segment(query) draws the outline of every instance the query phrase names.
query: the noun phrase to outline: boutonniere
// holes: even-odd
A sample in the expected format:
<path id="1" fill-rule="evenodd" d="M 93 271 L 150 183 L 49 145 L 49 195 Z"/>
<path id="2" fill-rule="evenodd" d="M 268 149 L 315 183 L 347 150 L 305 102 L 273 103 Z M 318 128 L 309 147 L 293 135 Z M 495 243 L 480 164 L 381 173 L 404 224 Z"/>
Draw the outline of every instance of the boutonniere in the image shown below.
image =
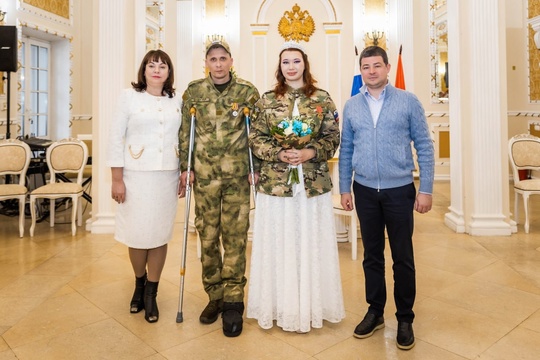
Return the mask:
<path id="1" fill-rule="evenodd" d="M 323 110 L 321 106 L 317 106 L 316 109 L 318 118 L 321 120 L 323 119 Z"/>

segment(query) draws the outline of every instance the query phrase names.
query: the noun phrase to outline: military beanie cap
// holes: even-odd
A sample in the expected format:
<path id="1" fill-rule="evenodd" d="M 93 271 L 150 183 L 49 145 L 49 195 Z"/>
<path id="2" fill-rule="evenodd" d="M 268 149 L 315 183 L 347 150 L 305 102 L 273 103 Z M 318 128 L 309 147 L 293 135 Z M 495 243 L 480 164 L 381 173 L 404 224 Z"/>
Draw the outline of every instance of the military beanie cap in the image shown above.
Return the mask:
<path id="1" fill-rule="evenodd" d="M 223 36 L 215 35 L 211 36 L 209 36 L 206 43 L 206 50 L 205 55 L 207 56 L 210 50 L 218 48 L 222 48 L 230 55 L 232 55 L 231 52 L 230 48 L 228 44 L 223 38 Z"/>

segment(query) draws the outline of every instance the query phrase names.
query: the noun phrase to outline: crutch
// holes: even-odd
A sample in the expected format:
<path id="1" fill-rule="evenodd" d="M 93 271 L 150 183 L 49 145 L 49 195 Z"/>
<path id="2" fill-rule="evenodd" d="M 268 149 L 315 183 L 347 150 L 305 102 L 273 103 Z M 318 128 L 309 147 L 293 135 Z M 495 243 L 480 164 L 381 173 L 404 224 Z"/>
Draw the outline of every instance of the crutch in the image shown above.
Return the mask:
<path id="1" fill-rule="evenodd" d="M 249 160 L 250 172 L 251 182 L 251 186 L 253 194 L 253 200 L 255 204 L 256 196 L 256 191 L 255 180 L 254 169 L 252 151 L 248 144 Z M 249 112 L 250 112 L 249 108 L 245 107 L 244 110 L 245 119 L 246 125 L 246 129 L 248 138 L 249 138 L 250 130 L 250 123 Z"/>
<path id="2" fill-rule="evenodd" d="M 185 202 L 185 218 L 183 236 L 182 259 L 180 273 L 180 288 L 178 310 L 176 320 L 177 324 L 183 322 L 183 315 L 182 311 L 183 305 L 184 281 L 185 277 L 187 242 L 190 211 L 191 189 L 190 179 L 191 177 L 191 166 L 194 143 L 195 125 L 195 115 L 196 111 L 194 107 L 190 108 L 191 119 L 190 130 L 189 145 L 187 165 L 186 187 Z"/>

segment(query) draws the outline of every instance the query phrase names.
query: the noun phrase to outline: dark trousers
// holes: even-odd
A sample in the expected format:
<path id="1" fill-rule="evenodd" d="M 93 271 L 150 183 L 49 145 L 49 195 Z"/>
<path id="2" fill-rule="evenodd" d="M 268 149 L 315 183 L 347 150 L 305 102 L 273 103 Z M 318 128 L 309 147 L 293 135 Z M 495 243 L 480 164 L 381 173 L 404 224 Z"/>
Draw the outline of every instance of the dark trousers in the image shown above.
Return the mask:
<path id="1" fill-rule="evenodd" d="M 359 218 L 364 252 L 363 266 L 365 275 L 366 300 L 369 305 L 368 311 L 379 316 L 383 315 L 386 302 L 385 263 L 384 251 L 385 247 L 385 237 L 384 230 L 387 230 L 393 263 L 394 285 L 394 298 L 397 310 L 396 317 L 398 321 L 413 322 L 414 316 L 413 308 L 416 292 L 415 271 L 412 238 L 414 224 L 413 211 L 416 194 L 414 183 L 402 187 L 378 190 L 366 187 L 354 182 L 353 187 L 356 210 Z"/>

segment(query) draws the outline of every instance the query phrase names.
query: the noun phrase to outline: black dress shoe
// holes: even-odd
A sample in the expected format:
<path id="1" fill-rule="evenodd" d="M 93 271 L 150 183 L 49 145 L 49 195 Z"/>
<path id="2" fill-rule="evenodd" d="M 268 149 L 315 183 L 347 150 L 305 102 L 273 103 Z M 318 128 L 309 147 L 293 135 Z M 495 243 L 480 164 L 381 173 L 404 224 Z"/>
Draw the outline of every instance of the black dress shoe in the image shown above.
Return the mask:
<path id="1" fill-rule="evenodd" d="M 384 328 L 385 324 L 384 323 L 384 317 L 378 317 L 374 314 L 368 312 L 365 316 L 363 320 L 358 324 L 354 331 L 353 336 L 357 338 L 366 338 L 372 336 L 376 330 Z"/>
<path id="2" fill-rule="evenodd" d="M 141 277 L 136 277 L 135 285 L 135 289 L 130 303 L 130 313 L 137 313 L 144 309 L 144 292 L 147 279 L 147 275 L 146 273 Z"/>
<path id="3" fill-rule="evenodd" d="M 223 302 L 223 312 L 222 316 L 223 326 L 223 332 L 225 336 L 230 337 L 235 337 L 240 335 L 242 331 L 243 325 L 243 319 L 242 317 L 244 309 L 244 302 Z"/>
<path id="4" fill-rule="evenodd" d="M 402 322 L 398 322 L 397 337 L 397 344 L 396 342 L 398 348 L 404 350 L 408 350 L 415 346 L 415 339 L 413 330 L 412 323 Z"/>
<path id="5" fill-rule="evenodd" d="M 156 299 L 159 282 L 155 282 L 147 281 L 146 283 L 144 297 L 145 314 L 145 318 L 147 322 L 152 323 L 157 322 L 159 318 L 159 312 Z"/>
<path id="6" fill-rule="evenodd" d="M 220 312 L 221 314 L 223 307 L 223 299 L 218 299 L 220 300 L 213 300 L 209 301 L 209 302 L 201 314 L 199 319 L 201 323 L 206 324 L 211 324 L 215 322 L 217 319 Z"/>

